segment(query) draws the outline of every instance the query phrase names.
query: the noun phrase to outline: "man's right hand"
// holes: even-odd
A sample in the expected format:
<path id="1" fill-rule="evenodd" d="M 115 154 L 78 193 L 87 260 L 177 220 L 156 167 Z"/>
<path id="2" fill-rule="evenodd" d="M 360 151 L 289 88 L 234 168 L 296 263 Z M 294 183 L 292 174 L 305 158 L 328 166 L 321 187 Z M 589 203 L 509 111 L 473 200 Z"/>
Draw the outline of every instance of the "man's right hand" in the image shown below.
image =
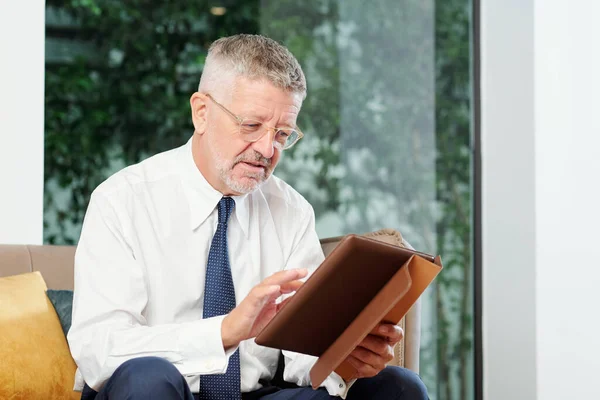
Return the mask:
<path id="1" fill-rule="evenodd" d="M 244 300 L 223 319 L 221 331 L 223 344 L 225 350 L 238 345 L 244 340 L 256 337 L 271 320 L 287 300 L 277 305 L 276 300 L 282 295 L 294 292 L 302 286 L 302 279 L 306 277 L 308 273 L 307 269 L 292 269 L 275 273 L 253 288 Z"/>

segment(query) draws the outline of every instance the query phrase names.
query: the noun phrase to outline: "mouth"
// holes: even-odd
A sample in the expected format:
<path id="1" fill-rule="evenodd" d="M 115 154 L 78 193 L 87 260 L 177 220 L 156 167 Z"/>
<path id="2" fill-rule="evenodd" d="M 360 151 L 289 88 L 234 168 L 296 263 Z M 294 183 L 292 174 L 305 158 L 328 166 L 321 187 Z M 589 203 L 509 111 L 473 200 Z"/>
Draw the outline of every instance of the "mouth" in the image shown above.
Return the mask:
<path id="1" fill-rule="evenodd" d="M 267 170 L 268 166 L 264 164 L 260 163 L 257 163 L 242 161 L 238 163 L 240 164 L 245 168 L 253 172 L 264 172 Z"/>

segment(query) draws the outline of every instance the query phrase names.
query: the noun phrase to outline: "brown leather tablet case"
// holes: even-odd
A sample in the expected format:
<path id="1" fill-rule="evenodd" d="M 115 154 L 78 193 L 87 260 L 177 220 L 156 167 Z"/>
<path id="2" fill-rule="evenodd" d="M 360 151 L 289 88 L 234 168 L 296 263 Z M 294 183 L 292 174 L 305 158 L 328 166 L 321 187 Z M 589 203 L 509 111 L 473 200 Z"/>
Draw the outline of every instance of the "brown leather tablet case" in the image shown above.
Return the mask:
<path id="1" fill-rule="evenodd" d="M 310 373 L 313 388 L 317 388 L 334 370 L 347 381 L 353 378 L 356 371 L 352 366 L 344 361 L 357 345 L 382 321 L 397 324 L 442 269 L 441 258 L 356 235 L 347 235 L 306 282 L 255 339 L 259 345 L 307 354 L 319 357 Z"/>

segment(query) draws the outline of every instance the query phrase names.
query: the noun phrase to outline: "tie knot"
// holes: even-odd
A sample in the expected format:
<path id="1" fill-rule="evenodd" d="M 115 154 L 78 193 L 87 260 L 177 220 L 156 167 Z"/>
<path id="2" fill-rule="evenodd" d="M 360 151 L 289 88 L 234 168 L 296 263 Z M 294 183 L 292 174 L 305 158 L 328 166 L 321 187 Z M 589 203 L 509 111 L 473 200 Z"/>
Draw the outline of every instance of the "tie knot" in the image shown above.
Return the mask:
<path id="1" fill-rule="evenodd" d="M 218 224 L 223 224 L 221 223 L 227 224 L 230 215 L 235 205 L 234 200 L 230 197 L 223 197 L 218 204 Z"/>

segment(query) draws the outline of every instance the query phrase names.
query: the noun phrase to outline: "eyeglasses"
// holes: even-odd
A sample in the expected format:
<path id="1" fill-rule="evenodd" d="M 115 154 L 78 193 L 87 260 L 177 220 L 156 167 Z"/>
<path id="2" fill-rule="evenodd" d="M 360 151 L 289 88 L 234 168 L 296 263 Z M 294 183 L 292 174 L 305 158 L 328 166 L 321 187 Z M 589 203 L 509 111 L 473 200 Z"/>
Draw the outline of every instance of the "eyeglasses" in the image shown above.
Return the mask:
<path id="1" fill-rule="evenodd" d="M 283 150 L 289 149 L 297 143 L 304 135 L 299 129 L 298 127 L 293 128 L 289 127 L 263 127 L 263 124 L 259 121 L 251 119 L 239 117 L 233 113 L 224 106 L 215 100 L 210 94 L 206 94 L 212 101 L 235 120 L 239 125 L 239 134 L 246 142 L 255 142 L 261 139 L 266 134 L 271 131 L 275 132 L 274 139 L 273 139 L 276 146 Z"/>

